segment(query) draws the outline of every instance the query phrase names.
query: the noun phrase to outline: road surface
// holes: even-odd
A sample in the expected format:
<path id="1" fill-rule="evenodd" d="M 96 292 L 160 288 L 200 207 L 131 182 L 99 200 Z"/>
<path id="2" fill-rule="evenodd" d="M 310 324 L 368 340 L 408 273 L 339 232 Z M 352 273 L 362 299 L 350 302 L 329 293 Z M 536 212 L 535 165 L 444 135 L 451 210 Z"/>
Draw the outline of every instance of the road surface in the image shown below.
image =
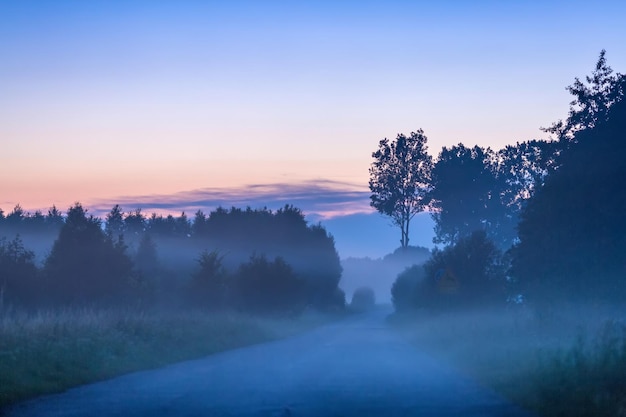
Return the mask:
<path id="1" fill-rule="evenodd" d="M 11 417 L 44 416 L 264 416 L 286 417 L 315 416 L 333 417 L 370 416 L 470 417 L 475 416 L 530 416 L 497 395 L 419 351 L 386 325 L 385 316 L 389 311 L 377 311 L 322 327 L 302 335 L 283 340 L 225 352 L 200 359 L 175 364 L 161 369 L 134 373 L 20 404 L 7 412 Z"/>

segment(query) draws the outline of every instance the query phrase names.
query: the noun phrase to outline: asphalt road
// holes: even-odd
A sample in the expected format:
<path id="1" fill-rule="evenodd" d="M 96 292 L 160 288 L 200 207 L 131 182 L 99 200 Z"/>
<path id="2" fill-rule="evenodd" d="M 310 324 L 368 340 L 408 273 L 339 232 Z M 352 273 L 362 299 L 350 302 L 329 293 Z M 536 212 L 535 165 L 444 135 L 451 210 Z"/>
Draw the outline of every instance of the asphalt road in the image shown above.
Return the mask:
<path id="1" fill-rule="evenodd" d="M 102 382 L 76 388 L 61 394 L 44 397 L 18 405 L 8 412 L 10 416 L 275 416 L 344 416 L 435 416 L 439 417 L 456 416 L 530 416 L 500 397 L 414 348 L 385 324 L 386 311 L 378 311 L 323 327 L 296 337 L 217 354 L 202 359 L 184 362 L 156 370 L 134 373 Z"/>

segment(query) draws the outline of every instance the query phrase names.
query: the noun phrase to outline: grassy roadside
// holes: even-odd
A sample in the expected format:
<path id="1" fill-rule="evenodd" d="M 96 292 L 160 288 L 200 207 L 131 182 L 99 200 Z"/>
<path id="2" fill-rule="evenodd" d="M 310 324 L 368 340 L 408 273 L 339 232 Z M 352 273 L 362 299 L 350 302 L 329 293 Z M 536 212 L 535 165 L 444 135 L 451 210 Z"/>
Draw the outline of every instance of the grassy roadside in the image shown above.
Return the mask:
<path id="1" fill-rule="evenodd" d="M 232 313 L 180 312 L 147 312 L 91 309 L 42 312 L 30 314 L 12 312 L 0 314 L 0 409 L 19 401 L 48 393 L 59 392 L 71 387 L 108 378 L 128 372 L 159 367 L 174 362 L 201 357 L 213 353 L 257 343 L 286 337 L 330 321 L 330 317 L 312 314 L 293 319 L 278 319 L 258 318 Z"/>
<path id="2" fill-rule="evenodd" d="M 410 341 L 435 357 L 448 363 L 516 403 L 545 417 L 559 416 L 576 417 L 626 416 L 626 325 L 594 309 L 580 308 L 574 311 L 543 317 L 524 311 L 507 310 L 462 312 L 435 315 L 419 314 L 392 319 L 395 327 L 406 335 Z"/>

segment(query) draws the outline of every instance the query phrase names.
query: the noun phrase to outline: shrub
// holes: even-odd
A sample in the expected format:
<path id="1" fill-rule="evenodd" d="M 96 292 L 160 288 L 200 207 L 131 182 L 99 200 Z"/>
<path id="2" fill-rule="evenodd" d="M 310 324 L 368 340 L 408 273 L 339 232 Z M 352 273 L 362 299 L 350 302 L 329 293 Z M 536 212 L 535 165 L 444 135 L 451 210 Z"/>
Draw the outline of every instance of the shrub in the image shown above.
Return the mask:
<path id="1" fill-rule="evenodd" d="M 133 269 L 133 263 L 126 253 L 126 246 L 122 238 L 116 241 L 104 233 L 99 219 L 88 215 L 80 204 L 76 204 L 68 210 L 66 222 L 62 226 L 59 234 L 45 263 L 44 272 L 55 301 L 65 304 L 105 303 L 118 303 L 129 296 L 134 288 L 139 283 Z"/>
<path id="2" fill-rule="evenodd" d="M 501 253 L 487 237 L 485 231 L 477 231 L 468 237 L 460 239 L 455 245 L 449 246 L 442 250 L 435 249 L 432 256 L 424 265 L 426 279 L 417 287 L 416 301 L 420 307 L 443 308 L 475 306 L 486 304 L 505 303 L 505 288 L 504 267 Z"/>
<path id="3" fill-rule="evenodd" d="M 353 311 L 364 312 L 372 309 L 375 305 L 375 294 L 373 289 L 369 287 L 360 287 L 355 290 L 353 294 L 350 306 Z"/>
<path id="4" fill-rule="evenodd" d="M 425 275 L 424 269 L 422 265 L 415 265 L 407 268 L 397 276 L 397 277 L 391 288 L 392 300 L 394 307 L 397 312 L 405 312 L 417 307 L 418 303 L 416 299 L 418 288 L 424 279 Z"/>
<path id="5" fill-rule="evenodd" d="M 531 375 L 537 403 L 532 405 L 545 415 L 588 416 L 622 416 L 626 410 L 626 338 L 626 326 L 609 320 L 594 339 L 593 343 L 589 343 L 581 336 L 569 350 L 543 354 L 537 367 Z"/>
<path id="6" fill-rule="evenodd" d="M 216 251 L 209 252 L 205 250 L 201 254 L 198 260 L 200 268 L 197 272 L 193 274 L 190 289 L 190 298 L 195 305 L 213 309 L 224 307 L 227 301 L 227 275 L 223 265 L 223 257 Z"/>
<path id="7" fill-rule="evenodd" d="M 301 312 L 305 304 L 305 284 L 294 272 L 292 268 L 280 256 L 269 262 L 264 255 L 259 256 L 253 255 L 249 261 L 240 266 L 234 280 L 233 296 L 236 304 L 243 311 L 254 313 L 280 314 Z"/>
<path id="8" fill-rule="evenodd" d="M 34 252 L 26 250 L 21 239 L 18 235 L 11 241 L 6 242 L 6 239 L 0 239 L 0 308 L 4 302 L 11 304 L 26 305 L 37 299 L 43 291 L 41 287 L 41 283 L 38 279 L 38 271 L 34 262 L 35 256 Z"/>

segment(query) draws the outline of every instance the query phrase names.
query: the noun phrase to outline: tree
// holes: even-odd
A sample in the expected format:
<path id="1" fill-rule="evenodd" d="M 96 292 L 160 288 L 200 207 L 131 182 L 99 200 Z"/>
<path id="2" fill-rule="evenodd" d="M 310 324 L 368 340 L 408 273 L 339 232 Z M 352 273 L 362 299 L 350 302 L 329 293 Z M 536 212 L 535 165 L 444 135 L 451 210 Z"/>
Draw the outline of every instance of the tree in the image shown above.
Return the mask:
<path id="1" fill-rule="evenodd" d="M 494 163 L 494 154 L 490 149 L 486 149 L 476 146 L 469 148 L 460 144 L 449 148 L 444 147 L 440 153 L 432 171 L 432 189 L 430 193 L 431 206 L 434 210 L 432 215 L 435 222 L 435 243 L 453 244 L 462 238 L 469 236 L 474 232 L 480 230 L 486 230 L 491 236 L 497 229 L 496 225 L 499 218 L 503 215 L 502 208 L 498 195 L 498 187 Z"/>
<path id="2" fill-rule="evenodd" d="M 116 204 L 107 215 L 105 221 L 105 231 L 108 235 L 110 237 L 115 239 L 124 234 L 125 230 L 125 226 L 123 216 L 123 212 L 120 206 Z"/>
<path id="3" fill-rule="evenodd" d="M 146 229 L 146 219 L 142 212 L 140 208 L 128 213 L 124 219 L 124 228 L 127 232 L 130 237 L 137 237 L 141 235 Z"/>
<path id="4" fill-rule="evenodd" d="M 45 218 L 45 222 L 48 229 L 54 233 L 58 233 L 63 224 L 64 224 L 65 220 L 61 212 L 57 209 L 54 204 L 49 210 Z"/>
<path id="5" fill-rule="evenodd" d="M 392 300 L 396 312 L 406 312 L 420 307 L 417 298 L 418 294 L 418 290 L 425 278 L 425 273 L 423 265 L 412 265 L 414 266 L 407 267 L 401 272 L 398 275 L 391 288 Z"/>
<path id="6" fill-rule="evenodd" d="M 447 246 L 443 250 L 435 249 L 430 260 L 424 264 L 425 277 L 417 289 L 416 300 L 418 307 L 437 307 L 481 306 L 487 303 L 504 303 L 506 284 L 502 254 L 488 238 L 485 231 L 479 230 L 458 240 L 455 244 Z"/>
<path id="7" fill-rule="evenodd" d="M 408 137 L 403 134 L 398 134 L 395 141 L 389 141 L 386 137 L 379 142 L 379 149 L 371 155 L 375 160 L 369 170 L 370 175 L 369 186 L 371 193 L 371 206 L 384 215 L 391 217 L 393 224 L 401 228 L 401 247 L 406 248 L 409 244 L 409 225 L 412 218 L 418 213 L 424 210 L 428 203 L 427 198 L 429 188 L 432 165 L 432 157 L 427 154 L 427 138 L 421 129 L 416 132 L 412 132 Z"/>
<path id="8" fill-rule="evenodd" d="M 303 308 L 305 303 L 304 290 L 305 284 L 295 273 L 291 267 L 280 257 L 276 257 L 273 261 L 269 261 L 264 255 L 259 256 L 252 256 L 248 262 L 241 264 L 235 278 L 233 291 L 236 302 L 241 309 L 248 312 L 277 314 L 294 313 L 298 312 Z"/>
<path id="9" fill-rule="evenodd" d="M 490 220 L 490 234 L 495 243 L 502 249 L 509 249 L 517 239 L 517 226 L 520 214 L 528 201 L 544 183 L 548 175 L 556 170 L 559 146 L 557 141 L 532 140 L 513 145 L 509 145 L 497 152 L 496 157 L 496 168 L 497 188 L 494 193 L 494 198 L 499 196 L 501 208 L 497 212 L 501 214 Z"/>
<path id="10" fill-rule="evenodd" d="M 156 244 L 149 233 L 144 233 L 139 242 L 134 258 L 134 262 L 137 269 L 145 276 L 154 276 L 158 268 L 158 257 Z"/>
<path id="11" fill-rule="evenodd" d="M 38 272 L 35 262 L 35 253 L 25 248 L 19 235 L 9 242 L 2 238 L 0 240 L 0 308 L 4 303 L 13 304 L 26 305 L 41 298 L 43 291 L 41 284 L 38 280 Z"/>
<path id="12" fill-rule="evenodd" d="M 216 251 L 205 251 L 200 254 L 198 261 L 200 267 L 198 271 L 193 274 L 190 289 L 190 297 L 193 302 L 199 306 L 211 309 L 218 309 L 226 305 L 228 292 L 228 277 L 223 265 L 223 256 Z"/>
<path id="13" fill-rule="evenodd" d="M 529 201 L 522 213 L 519 228 L 520 243 L 513 249 L 512 272 L 515 277 L 532 297 L 551 302 L 555 296 L 583 299 L 612 299 L 620 302 L 626 294 L 626 263 L 623 255 L 626 251 L 626 195 L 623 188 L 626 183 L 626 162 L 623 156 L 626 152 L 626 101 L 622 100 L 611 106 L 607 120 L 598 122 L 595 126 L 577 132 L 570 147 L 563 152 L 559 169 L 548 176 L 544 184 Z"/>
<path id="14" fill-rule="evenodd" d="M 68 210 L 66 220 L 61 229 L 44 266 L 44 273 L 50 287 L 53 296 L 62 303 L 70 304 L 100 302 L 119 302 L 128 292 L 131 288 L 131 280 L 133 276 L 133 263 L 126 253 L 126 247 L 122 238 L 115 242 L 103 232 L 100 220 L 88 214 L 79 202 Z"/>
<path id="15" fill-rule="evenodd" d="M 575 97 L 570 103 L 570 107 L 568 117 L 565 121 L 559 120 L 549 127 L 541 129 L 556 136 L 558 140 L 566 142 L 574 138 L 576 132 L 595 127 L 598 122 L 606 121 L 610 108 L 624 96 L 624 82 L 626 78 L 624 74 L 614 73 L 611 67 L 607 65 L 605 56 L 606 51 L 602 49 L 594 70 L 591 75 L 585 77 L 586 84 L 576 77 L 574 83 L 565 89 Z"/>

